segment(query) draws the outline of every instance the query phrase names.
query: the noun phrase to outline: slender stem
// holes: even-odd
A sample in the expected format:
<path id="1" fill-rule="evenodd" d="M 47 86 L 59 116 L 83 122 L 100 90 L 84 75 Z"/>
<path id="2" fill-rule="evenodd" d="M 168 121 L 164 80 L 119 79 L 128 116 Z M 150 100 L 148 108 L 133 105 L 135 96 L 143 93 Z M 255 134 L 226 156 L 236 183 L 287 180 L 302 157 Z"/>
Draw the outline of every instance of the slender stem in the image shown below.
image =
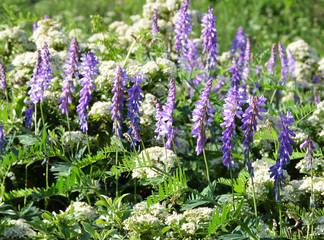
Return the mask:
<path id="1" fill-rule="evenodd" d="M 91 156 L 90 144 L 89 140 L 88 131 L 86 131 L 86 138 L 87 142 L 88 150 L 89 155 Z"/>
<path id="2" fill-rule="evenodd" d="M 136 43 L 138 38 L 135 38 L 133 44 L 131 46 L 125 59 L 122 67 L 123 69 L 126 65 L 127 61 L 128 60 L 131 53 Z"/>
<path id="3" fill-rule="evenodd" d="M 310 169 L 311 173 L 311 207 L 312 205 L 311 213 L 312 211 L 311 216 L 311 234 L 310 239 L 313 239 L 313 229 L 314 231 L 313 225 L 314 221 L 314 217 L 315 211 L 314 213 L 315 207 L 315 199 L 313 185 L 313 174 L 314 176 L 313 171 L 312 164 L 310 164 L 311 166 L 311 171 Z M 312 156 L 309 157 L 312 158 Z M 310 160 L 312 160 L 311 158 Z"/>
<path id="4" fill-rule="evenodd" d="M 231 164 L 230 169 L 231 180 L 232 192 L 232 196 L 234 211 L 235 211 L 234 196 L 234 184 L 232 183 L 234 183 L 232 170 L 232 166 Z"/>
<path id="5" fill-rule="evenodd" d="M 135 205 L 137 202 L 137 189 L 136 182 L 136 178 L 134 178 L 134 199 Z"/>
<path id="6" fill-rule="evenodd" d="M 70 136 L 71 134 L 71 128 L 70 127 L 69 114 L 67 110 L 66 114 L 68 129 Z M 71 138 L 68 145 L 70 146 L 70 147 L 71 155 L 73 159 L 73 149 L 72 140 Z"/>
<path id="7" fill-rule="evenodd" d="M 119 177 L 118 176 L 118 172 L 116 175 L 116 199 L 119 195 L 118 190 L 118 181 Z M 118 160 L 118 151 L 116 151 L 116 159 L 115 164 L 117 168 Z"/>
<path id="8" fill-rule="evenodd" d="M 35 110 L 35 116 L 34 120 L 35 130 L 35 135 L 37 135 L 37 104 L 34 104 Z"/>
<path id="9" fill-rule="evenodd" d="M 209 184 L 210 184 L 210 180 L 209 171 L 207 160 L 204 148 L 201 150 L 203 151 L 203 155 L 206 168 L 207 178 Z"/>
<path id="10" fill-rule="evenodd" d="M 274 97 L 277 91 L 278 90 L 274 90 L 274 91 L 271 98 L 270 103 L 272 103 Z"/>
<path id="11" fill-rule="evenodd" d="M 252 186 L 253 196 L 254 209 L 255 213 L 255 217 L 257 217 L 257 207 L 256 203 L 255 190 L 254 182 L 252 174 L 250 174 Z"/>
<path id="12" fill-rule="evenodd" d="M 173 139 L 172 138 L 172 142 L 175 154 L 178 166 L 179 172 L 180 173 L 181 168 L 181 164 L 177 155 L 176 148 L 175 144 Z"/>
<path id="13" fill-rule="evenodd" d="M 165 157 L 167 162 L 167 150 L 164 135 L 163 137 L 163 142 L 165 153 Z M 166 165 L 165 163 L 164 166 L 164 171 L 169 172 L 169 170 L 167 166 Z"/>
<path id="14" fill-rule="evenodd" d="M 25 189 L 27 189 L 27 188 L 28 184 L 27 186 L 28 173 L 27 168 L 28 170 L 28 164 L 26 164 L 25 169 Z M 26 206 L 27 201 L 27 197 L 25 194 L 24 199 L 24 206 Z"/>
<path id="15" fill-rule="evenodd" d="M 279 208 L 279 212 L 280 228 L 280 238 L 281 240 L 283 235 L 281 234 L 283 233 L 282 226 L 282 210 L 280 195 L 280 187 L 278 183 L 277 185 L 278 193 L 279 203 L 278 201 Z"/>

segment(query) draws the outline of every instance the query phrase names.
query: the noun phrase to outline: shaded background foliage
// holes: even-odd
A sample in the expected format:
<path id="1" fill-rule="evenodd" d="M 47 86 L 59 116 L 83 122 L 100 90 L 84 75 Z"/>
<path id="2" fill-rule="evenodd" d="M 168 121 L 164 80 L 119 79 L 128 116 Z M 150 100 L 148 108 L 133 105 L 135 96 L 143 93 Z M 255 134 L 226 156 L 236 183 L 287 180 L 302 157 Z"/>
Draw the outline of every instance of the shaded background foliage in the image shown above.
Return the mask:
<path id="1" fill-rule="evenodd" d="M 190 1 L 192 9 L 197 9 L 203 12 L 207 12 L 207 6 L 212 4 L 217 20 L 218 41 L 220 44 L 220 51 L 228 50 L 239 25 L 243 26 L 244 30 L 248 37 L 253 38 L 258 44 L 269 46 L 271 43 L 281 41 L 285 44 L 292 42 L 299 38 L 303 39 L 317 50 L 320 56 L 324 55 L 324 18 L 324 0 L 242 0 L 196 0 Z M 118 20 L 128 21 L 129 16 L 142 13 L 142 7 L 146 0 L 63 0 L 1 0 L 5 5 L 15 13 L 15 16 L 9 16 L 5 10 L 6 6 L 0 6 L 0 23 L 8 24 L 26 19 L 35 20 L 42 18 L 44 15 L 48 15 L 61 23 L 68 30 L 76 27 L 81 28 L 86 34 L 91 34 L 91 24 L 90 15 L 99 15 L 103 17 L 104 23 L 108 25 L 113 21 Z M 25 26 L 31 28 L 31 22 Z"/>

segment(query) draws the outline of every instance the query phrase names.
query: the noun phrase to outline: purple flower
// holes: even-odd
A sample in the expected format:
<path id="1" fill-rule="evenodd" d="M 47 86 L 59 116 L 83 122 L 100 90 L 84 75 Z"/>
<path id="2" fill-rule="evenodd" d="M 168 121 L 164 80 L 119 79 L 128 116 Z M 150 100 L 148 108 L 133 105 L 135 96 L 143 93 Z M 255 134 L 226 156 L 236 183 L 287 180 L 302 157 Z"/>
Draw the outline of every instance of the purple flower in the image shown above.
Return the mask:
<path id="1" fill-rule="evenodd" d="M 274 75 L 275 74 L 276 62 L 276 46 L 275 42 L 272 46 L 270 59 L 269 60 L 267 64 L 267 68 L 268 72 L 270 75 Z"/>
<path id="2" fill-rule="evenodd" d="M 189 40 L 188 57 L 186 64 L 186 66 L 189 73 L 192 69 L 193 69 L 197 67 L 198 63 L 197 62 L 198 58 L 198 54 L 196 44 L 194 41 L 195 40 Z"/>
<path id="3" fill-rule="evenodd" d="M 175 44 L 176 52 L 180 52 L 182 54 L 179 58 L 179 63 L 185 65 L 187 61 L 188 57 L 188 39 L 192 29 L 191 22 L 191 14 L 188 14 L 187 10 L 188 8 L 188 0 L 184 0 L 183 4 L 178 12 L 178 15 L 175 26 L 175 30 L 176 34 L 174 38 L 175 38 Z"/>
<path id="4" fill-rule="evenodd" d="M 219 91 L 222 86 L 223 84 L 224 86 L 224 82 L 226 78 L 227 77 L 223 76 L 218 75 L 218 79 L 219 79 L 218 83 L 215 85 L 214 92 L 215 94 Z"/>
<path id="5" fill-rule="evenodd" d="M 288 67 L 290 75 L 293 80 L 295 79 L 295 60 L 294 56 L 288 48 L 287 52 L 288 62 Z"/>
<path id="6" fill-rule="evenodd" d="M 50 19 L 48 15 L 44 15 L 43 19 L 44 17 L 44 20 Z"/>
<path id="7" fill-rule="evenodd" d="M 284 85 L 288 78 L 288 61 L 286 55 L 285 50 L 282 44 L 282 43 L 279 42 L 278 44 L 279 58 L 280 56 L 281 65 L 282 69 L 281 67 L 282 81 L 282 85 Z"/>
<path id="8" fill-rule="evenodd" d="M 166 104 L 163 106 L 163 110 L 161 115 L 163 124 L 161 128 L 163 130 L 158 134 L 161 136 L 167 136 L 166 144 L 166 148 L 170 149 L 171 148 L 172 140 L 175 140 L 175 134 L 176 132 L 172 126 L 173 124 L 173 119 L 172 114 L 174 109 L 175 103 L 175 83 L 173 79 L 169 77 L 169 91 Z"/>
<path id="9" fill-rule="evenodd" d="M 43 47 L 42 50 L 43 50 L 41 54 L 42 59 L 37 77 L 36 76 L 37 86 L 38 84 L 37 91 L 37 100 L 43 102 L 44 98 L 44 90 L 47 90 L 49 85 L 48 85 L 51 80 L 52 78 L 53 80 L 52 72 L 50 66 L 51 59 L 50 58 L 50 54 L 47 43 L 45 42 Z"/>
<path id="10" fill-rule="evenodd" d="M 316 150 L 315 149 L 313 145 L 312 138 L 309 136 L 300 146 L 301 149 L 306 147 L 306 150 L 305 159 L 307 159 L 307 171 L 309 172 L 311 168 L 312 162 L 313 157 L 314 159 L 314 154 L 312 153 Z"/>
<path id="11" fill-rule="evenodd" d="M 80 96 L 79 103 L 77 107 L 77 111 L 79 115 L 80 119 L 80 125 L 83 132 L 88 131 L 88 123 L 86 119 L 87 115 L 87 110 L 89 106 L 89 102 L 93 99 L 92 98 L 91 94 L 92 92 L 91 88 L 97 89 L 94 83 L 94 77 L 98 75 L 99 74 L 97 57 L 93 54 L 94 53 L 89 52 L 86 54 L 82 54 L 81 61 L 82 61 L 81 66 L 82 73 L 81 71 L 81 73 L 83 77 L 80 81 L 83 87 L 80 92 Z"/>
<path id="12" fill-rule="evenodd" d="M 262 67 L 262 65 L 255 65 L 255 69 L 254 70 L 260 80 L 261 77 Z"/>
<path id="13" fill-rule="evenodd" d="M 66 75 L 63 75 L 64 79 L 61 97 L 63 97 L 57 101 L 62 104 L 58 108 L 62 110 L 62 114 L 67 114 L 69 111 L 69 106 L 72 102 L 72 94 L 75 90 L 74 86 L 73 85 L 73 77 L 74 75 L 77 79 L 79 75 L 77 71 L 76 71 L 79 65 L 78 60 L 79 62 L 78 52 L 81 52 L 80 51 L 76 38 L 73 38 L 70 48 L 68 58 L 64 67 L 64 71 Z"/>
<path id="14" fill-rule="evenodd" d="M 241 70 L 236 64 L 236 60 L 234 57 L 233 62 L 233 66 L 228 70 L 233 74 L 230 80 L 232 82 L 231 87 L 225 98 L 225 103 L 223 107 L 223 111 L 222 115 L 224 116 L 224 122 L 219 126 L 227 128 L 222 132 L 222 139 L 223 145 L 221 149 L 224 153 L 223 158 L 223 162 L 225 166 L 226 166 L 229 170 L 231 166 L 235 166 L 235 164 L 231 151 L 233 147 L 231 138 L 236 141 L 234 134 L 235 128 L 235 117 L 236 115 L 239 119 L 243 113 L 241 107 L 244 103 L 245 94 L 239 90 L 241 79 Z"/>
<path id="15" fill-rule="evenodd" d="M 237 52 L 235 51 L 240 51 L 240 55 L 238 63 L 240 66 L 242 63 L 244 58 L 246 45 L 246 37 L 242 26 L 240 26 L 233 41 L 232 45 L 230 49 L 231 57 Z"/>
<path id="16" fill-rule="evenodd" d="M 249 172 L 253 177 L 253 171 L 251 158 L 249 158 L 249 152 L 253 153 L 252 152 L 253 135 L 257 128 L 257 117 L 259 120 L 263 120 L 262 115 L 261 117 L 260 112 L 266 112 L 267 110 L 263 108 L 261 108 L 265 106 L 264 101 L 265 103 L 266 99 L 262 94 L 261 97 L 256 96 L 250 97 L 252 96 L 248 96 L 247 101 L 249 105 L 249 107 L 247 108 L 242 116 L 242 120 L 243 124 L 242 123 L 241 129 L 245 129 L 244 136 L 245 138 L 242 144 L 244 149 L 244 153 L 245 159 L 244 164 L 246 164 L 248 159 L 249 160 L 248 167 Z"/>
<path id="17" fill-rule="evenodd" d="M 111 109 L 113 124 L 113 133 L 115 133 L 121 140 L 122 133 L 122 129 L 121 122 L 123 119 L 121 112 L 124 106 L 125 96 L 124 98 L 123 91 L 127 91 L 126 87 L 125 89 L 125 84 L 128 79 L 130 79 L 131 78 L 127 75 L 126 70 L 122 69 L 119 65 L 115 70 L 115 78 L 112 79 L 111 82 L 114 83 L 114 86 L 111 92 L 115 94 L 114 95 L 112 99 L 112 104 L 110 108 Z"/>
<path id="18" fill-rule="evenodd" d="M 37 80 L 37 77 L 39 73 L 40 68 L 41 56 L 39 49 L 37 52 L 36 61 L 33 72 L 33 75 L 29 83 L 30 90 L 28 92 L 30 98 L 32 103 L 36 104 L 39 100 L 39 94 L 38 92 L 42 90 Z"/>
<path id="19" fill-rule="evenodd" d="M 251 39 L 247 38 L 246 43 L 246 47 L 244 59 L 244 63 L 242 75 L 244 81 L 247 81 L 248 76 L 250 71 L 249 65 L 250 55 L 250 40 Z"/>
<path id="20" fill-rule="evenodd" d="M 193 136 L 197 138 L 197 144 L 196 148 L 197 156 L 201 153 L 204 147 L 207 140 L 205 132 L 205 126 L 210 126 L 210 125 L 213 120 L 214 114 L 213 114 L 215 110 L 212 107 L 213 102 L 210 102 L 209 97 L 211 90 L 213 79 L 209 79 L 206 84 L 205 89 L 201 94 L 200 96 L 200 100 L 196 101 L 195 108 L 193 112 L 193 118 L 192 120 L 194 123 L 193 129 L 191 133 Z"/>
<path id="21" fill-rule="evenodd" d="M 34 110 L 34 105 L 32 102 L 29 106 L 29 108 L 30 109 L 26 110 L 25 115 L 26 118 L 25 123 L 25 129 L 28 129 L 29 125 L 30 127 L 32 122 L 32 117 Z"/>
<path id="22" fill-rule="evenodd" d="M 213 14 L 213 8 L 209 5 L 208 14 L 204 14 L 202 18 L 202 24 L 203 28 L 202 32 L 203 42 L 203 52 L 201 53 L 205 54 L 206 64 L 207 62 L 206 67 L 208 67 L 207 71 L 211 69 L 215 66 L 217 65 L 217 36 L 216 38 L 217 31 L 215 25 L 216 18 Z"/>
<path id="23" fill-rule="evenodd" d="M 159 134 L 158 137 L 158 138 L 160 137 L 160 133 L 162 130 L 163 123 L 162 118 L 162 111 L 163 113 L 162 107 L 160 103 L 156 97 L 154 97 L 153 100 L 156 106 L 156 114 L 155 116 L 156 122 L 157 120 L 155 132 Z"/>
<path id="24" fill-rule="evenodd" d="M 33 31 L 34 33 L 37 29 L 39 27 L 37 25 L 37 21 L 34 21 L 33 24 Z"/>
<path id="25" fill-rule="evenodd" d="M 152 32 L 151 30 L 153 37 L 153 41 L 156 40 L 156 34 L 159 33 L 159 27 L 157 23 L 157 11 L 158 10 L 154 9 L 154 13 L 152 19 Z"/>
<path id="26" fill-rule="evenodd" d="M 132 130 L 133 139 L 138 142 L 142 141 L 141 140 L 138 130 L 133 122 L 129 121 L 130 127 Z"/>
<path id="27" fill-rule="evenodd" d="M 3 125 L 1 123 L 0 126 L 0 152 L 2 152 L 4 144 L 4 139 L 6 136 L 5 130 Z"/>
<path id="28" fill-rule="evenodd" d="M 4 89 L 6 88 L 6 75 L 4 65 L 1 61 L 0 64 L 0 72 L 1 84 L 1 88 Z"/>
<path id="29" fill-rule="evenodd" d="M 278 139 L 279 144 L 280 143 L 279 147 L 277 160 L 275 165 L 271 166 L 269 172 L 271 172 L 270 177 L 275 179 L 274 180 L 274 186 L 275 190 L 274 192 L 276 196 L 276 201 L 279 202 L 278 186 L 278 184 L 281 189 L 282 185 L 281 180 L 284 179 L 283 170 L 286 166 L 286 164 L 290 162 L 290 157 L 292 154 L 293 150 L 292 146 L 294 142 L 291 138 L 291 136 L 295 137 L 296 136 L 292 129 L 290 131 L 289 127 L 294 124 L 293 120 L 294 118 L 295 117 L 291 116 L 291 112 L 287 112 L 287 115 L 280 114 L 280 118 L 281 122 L 279 125 L 282 129 L 282 131 Z"/>
<path id="30" fill-rule="evenodd" d="M 136 131 L 140 131 L 139 122 L 139 118 L 141 115 L 139 110 L 140 102 L 143 98 L 142 90 L 140 86 L 142 82 L 145 82 L 145 75 L 141 76 L 138 72 L 136 78 L 132 78 L 131 81 L 135 83 L 134 84 L 131 88 L 127 90 L 129 97 L 127 100 L 129 102 L 128 104 L 128 108 L 127 117 L 130 118 L 130 123 L 131 121 L 133 125 L 131 125 L 129 131 L 133 138 L 137 141 L 133 131 L 134 130 L 133 126 L 138 130 Z M 135 143 L 136 146 L 136 141 Z"/>

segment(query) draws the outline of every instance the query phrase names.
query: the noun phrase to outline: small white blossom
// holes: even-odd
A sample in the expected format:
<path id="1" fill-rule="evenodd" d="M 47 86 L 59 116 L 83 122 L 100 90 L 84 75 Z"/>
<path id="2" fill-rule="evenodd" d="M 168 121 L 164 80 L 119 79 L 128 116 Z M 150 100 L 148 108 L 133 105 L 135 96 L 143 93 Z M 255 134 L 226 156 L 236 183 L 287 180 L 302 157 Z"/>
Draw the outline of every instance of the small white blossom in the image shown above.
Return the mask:
<path id="1" fill-rule="evenodd" d="M 106 117 L 112 114 L 111 113 L 110 107 L 112 103 L 111 102 L 111 101 L 104 102 L 98 101 L 100 102 L 95 102 L 91 108 L 91 110 L 89 112 L 89 116 L 93 117 L 98 116 L 102 117 Z"/>
<path id="2" fill-rule="evenodd" d="M 2 234 L 4 237 L 9 239 L 20 238 L 32 237 L 36 235 L 36 232 L 32 229 L 30 225 L 26 223 L 24 219 L 20 219 L 16 220 L 10 220 L 8 221 L 9 227 L 5 227 Z"/>

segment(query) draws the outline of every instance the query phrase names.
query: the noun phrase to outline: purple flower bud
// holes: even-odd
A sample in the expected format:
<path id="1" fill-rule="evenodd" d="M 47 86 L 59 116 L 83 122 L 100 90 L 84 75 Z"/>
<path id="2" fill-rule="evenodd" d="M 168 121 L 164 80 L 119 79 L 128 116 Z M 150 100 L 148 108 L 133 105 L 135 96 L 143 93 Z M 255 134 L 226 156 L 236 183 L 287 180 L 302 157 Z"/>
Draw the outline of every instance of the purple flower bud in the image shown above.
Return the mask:
<path id="1" fill-rule="evenodd" d="M 28 92 L 30 98 L 32 103 L 35 104 L 39 101 L 39 91 L 42 91 L 39 84 L 37 80 L 37 76 L 39 75 L 41 56 L 39 49 L 37 52 L 36 61 L 34 68 L 33 75 L 29 83 L 30 90 Z"/>
<path id="2" fill-rule="evenodd" d="M 33 24 L 33 31 L 34 33 L 37 29 L 38 28 L 37 21 L 34 21 Z"/>
<path id="3" fill-rule="evenodd" d="M 113 86 L 112 92 L 114 95 L 112 99 L 112 104 L 110 108 L 111 109 L 113 124 L 113 133 L 115 133 L 121 140 L 122 134 L 122 129 L 121 122 L 123 119 L 121 112 L 124 106 L 125 96 L 124 98 L 123 91 L 128 91 L 125 87 L 125 82 L 131 78 L 127 75 L 126 70 L 122 69 L 119 65 L 115 70 L 115 78 L 112 79 L 111 82 L 114 83 L 114 88 Z"/>
<path id="4" fill-rule="evenodd" d="M 231 47 L 230 50 L 231 55 L 229 56 L 231 57 L 237 52 L 235 51 L 240 51 L 240 56 L 239 58 L 238 65 L 241 65 L 243 61 L 245 53 L 246 43 L 246 37 L 242 27 L 241 25 L 238 29 L 238 30 L 234 39 Z"/>
<path id="5" fill-rule="evenodd" d="M 262 67 L 262 65 L 255 65 L 255 69 L 254 70 L 260 80 L 261 77 Z"/>
<path id="6" fill-rule="evenodd" d="M 157 11 L 158 10 L 154 9 L 154 13 L 152 19 L 152 31 L 153 39 L 152 39 L 153 41 L 156 40 L 156 34 L 159 33 L 159 27 L 157 23 Z"/>
<path id="7" fill-rule="evenodd" d="M 28 129 L 29 125 L 30 127 L 32 122 L 32 117 L 34 110 L 34 105 L 32 102 L 29 106 L 29 108 L 30 109 L 26 110 L 25 115 L 26 118 L 25 123 L 25 129 Z"/>
<path id="8" fill-rule="evenodd" d="M 193 129 L 191 133 L 193 136 L 197 138 L 197 144 L 196 148 L 197 156 L 201 153 L 204 147 L 207 140 L 205 132 L 205 126 L 210 126 L 210 125 L 213 120 L 215 110 L 212 107 L 213 102 L 210 102 L 209 97 L 211 90 L 213 79 L 209 79 L 206 84 L 205 89 L 201 94 L 200 96 L 200 100 L 196 101 L 195 108 L 193 112 L 193 118 L 192 120 L 194 123 Z"/>
<path id="9" fill-rule="evenodd" d="M 133 122 L 129 121 L 130 127 L 132 129 L 133 139 L 138 142 L 142 141 L 141 140 L 139 133 L 136 127 Z"/>
<path id="10" fill-rule="evenodd" d="M 188 0 L 184 0 L 183 4 L 178 12 L 178 15 L 175 26 L 175 30 L 176 34 L 174 38 L 175 38 L 175 44 L 176 52 L 180 52 L 179 63 L 183 64 L 185 67 L 188 57 L 188 39 L 192 29 L 191 22 L 191 14 L 188 14 L 187 10 L 188 6 Z"/>
<path id="11" fill-rule="evenodd" d="M 73 83 L 73 76 L 77 78 L 78 78 L 79 74 L 76 70 L 79 66 L 78 60 L 79 62 L 78 52 L 81 52 L 80 51 L 76 38 L 74 38 L 71 43 L 68 58 L 64 67 L 63 68 L 66 75 L 63 75 L 64 78 L 62 92 L 61 96 L 62 98 L 58 100 L 58 103 L 61 103 L 59 107 L 62 111 L 62 114 L 65 114 L 69 112 L 69 106 L 72 102 L 72 94 L 75 90 Z"/>
<path id="12" fill-rule="evenodd" d="M 250 70 L 249 66 L 250 54 L 250 40 L 251 39 L 247 38 L 246 45 L 246 47 L 244 59 L 244 63 L 242 75 L 244 81 L 248 81 L 247 80 Z"/>
<path id="13" fill-rule="evenodd" d="M 252 151 L 253 135 L 257 128 L 257 117 L 259 120 L 263 120 L 262 115 L 261 117 L 260 112 L 266 112 L 267 110 L 263 108 L 261 108 L 265 106 L 264 101 L 265 103 L 266 99 L 262 94 L 261 97 L 256 96 L 250 97 L 252 96 L 248 96 L 247 103 L 248 101 L 249 106 L 245 111 L 243 115 L 242 114 L 242 119 L 243 125 L 242 123 L 241 129 L 245 129 L 244 136 L 245 138 L 242 144 L 244 149 L 244 153 L 245 159 L 244 164 L 246 164 L 248 159 L 249 160 L 248 167 L 249 172 L 253 177 L 253 170 L 251 158 L 248 157 L 250 151 L 252 154 Z"/>
<path id="14" fill-rule="evenodd" d="M 128 104 L 128 108 L 127 117 L 131 119 L 130 120 L 132 123 L 128 132 L 131 134 L 135 141 L 135 146 L 136 144 L 137 139 L 134 135 L 133 129 L 133 124 L 136 129 L 136 131 L 140 131 L 139 122 L 139 118 L 141 115 L 139 110 L 140 102 L 143 98 L 142 90 L 141 87 L 141 83 L 146 81 L 145 80 L 145 75 L 141 76 L 138 72 L 136 78 L 132 78 L 131 81 L 135 83 L 134 84 L 131 88 L 127 90 L 129 97 L 127 100 L 129 102 Z"/>
<path id="15" fill-rule="evenodd" d="M 96 89 L 96 87 L 94 83 L 94 77 L 98 75 L 99 74 L 97 57 L 93 54 L 93 53 L 89 52 L 86 54 L 82 54 L 81 61 L 82 61 L 81 66 L 82 73 L 81 71 L 81 73 L 83 77 L 80 81 L 83 87 L 80 92 L 80 96 L 79 103 L 77 107 L 77 111 L 79 115 L 80 119 L 80 125 L 83 132 L 88 131 L 88 123 L 86 119 L 87 117 L 87 110 L 89 106 L 89 103 L 92 99 L 91 92 L 92 94 L 92 88 Z"/>
<path id="16" fill-rule="evenodd" d="M 44 15 L 43 19 L 44 17 L 44 20 L 50 19 L 48 15 Z"/>
<path id="17" fill-rule="evenodd" d="M 156 106 L 156 113 L 155 118 L 157 122 L 156 124 L 156 128 L 155 132 L 157 133 L 160 133 L 162 131 L 163 122 L 162 121 L 162 111 L 163 113 L 162 107 L 160 103 L 156 97 L 154 97 L 153 100 Z M 160 135 L 160 134 L 158 136 L 159 139 Z"/>
<path id="18" fill-rule="evenodd" d="M 312 153 L 316 150 L 315 149 L 313 145 L 312 138 L 309 136 L 300 146 L 301 149 L 306 147 L 306 150 L 305 159 L 307 159 L 307 171 L 309 172 L 311 168 L 312 163 L 312 159 L 314 159 L 314 154 Z"/>
<path id="19" fill-rule="evenodd" d="M 6 75 L 4 65 L 1 61 L 0 64 L 0 72 L 1 84 L 1 88 L 4 89 L 6 88 Z"/>
<path id="20" fill-rule="evenodd" d="M 197 67 L 198 54 L 196 45 L 194 41 L 195 40 L 189 40 L 188 59 L 187 64 L 186 62 L 186 67 L 189 73 L 192 69 L 193 69 Z"/>
<path id="21" fill-rule="evenodd" d="M 279 56 L 281 61 L 281 67 L 282 81 L 282 85 L 284 85 L 288 78 L 288 61 L 286 55 L 285 50 L 282 44 L 282 43 L 279 42 L 278 45 Z"/>
<path id="22" fill-rule="evenodd" d="M 286 164 L 290 162 L 290 156 L 292 155 L 293 149 L 291 145 L 295 143 L 294 142 L 291 137 L 291 136 L 295 137 L 296 136 L 292 129 L 290 131 L 289 127 L 294 124 L 293 120 L 294 118 L 295 117 L 291 116 L 291 112 L 287 112 L 287 115 L 280 114 L 280 118 L 281 122 L 279 125 L 282 129 L 282 131 L 278 139 L 279 144 L 280 143 L 279 147 L 277 160 L 275 165 L 271 166 L 269 172 L 271 172 L 270 177 L 275 179 L 274 180 L 274 186 L 275 190 L 274 192 L 276 196 L 276 201 L 279 202 L 278 187 L 282 188 L 282 185 L 281 180 L 284 179 L 283 170 L 286 166 Z"/>
<path id="23" fill-rule="evenodd" d="M 216 18 L 213 14 L 213 8 L 209 5 L 208 14 L 204 14 L 202 18 L 202 24 L 203 28 L 202 32 L 203 42 L 203 52 L 201 53 L 205 54 L 206 63 L 206 67 L 208 67 L 207 71 L 211 69 L 215 66 L 217 65 L 217 36 L 217 31 L 215 25 Z"/>
<path id="24" fill-rule="evenodd" d="M 5 130 L 3 125 L 1 123 L 0 126 L 0 152 L 2 152 L 4 144 L 4 139 L 6 136 Z"/>
<path id="25" fill-rule="evenodd" d="M 275 74 L 276 62 L 276 46 L 275 42 L 272 46 L 270 59 L 269 60 L 267 64 L 267 68 L 268 72 L 270 75 L 274 75 Z"/>

